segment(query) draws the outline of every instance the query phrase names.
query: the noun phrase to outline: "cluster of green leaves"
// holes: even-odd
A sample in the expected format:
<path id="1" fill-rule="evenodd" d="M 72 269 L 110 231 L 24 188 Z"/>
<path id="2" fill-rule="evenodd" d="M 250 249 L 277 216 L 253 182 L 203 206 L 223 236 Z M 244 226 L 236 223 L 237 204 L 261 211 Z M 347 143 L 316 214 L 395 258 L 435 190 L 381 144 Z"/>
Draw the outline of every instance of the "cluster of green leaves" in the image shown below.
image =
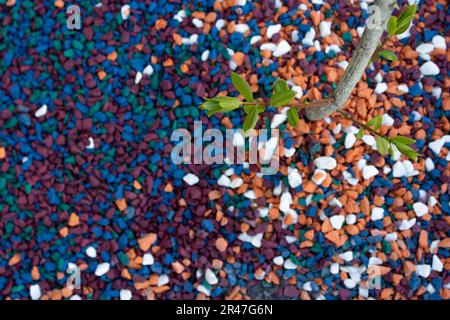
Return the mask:
<path id="1" fill-rule="evenodd" d="M 390 37 L 404 33 L 409 27 L 415 16 L 417 9 L 417 3 L 412 5 L 408 5 L 398 16 L 391 16 L 387 23 L 387 27 L 388 37 Z M 372 60 L 373 61 L 380 57 L 381 57 L 389 61 L 394 61 L 398 59 L 395 53 L 391 51 L 386 49 L 382 49 L 382 45 L 380 45 L 379 50 L 376 51 Z"/>
<path id="2" fill-rule="evenodd" d="M 260 113 L 265 111 L 266 103 L 261 99 L 254 99 L 250 85 L 243 77 L 232 71 L 231 78 L 232 82 L 237 91 L 244 97 L 244 102 L 235 97 L 217 97 L 210 99 L 205 99 L 206 101 L 200 107 L 207 111 L 208 116 L 212 116 L 216 113 L 221 112 L 226 113 L 234 110 L 242 106 L 246 116 L 243 126 L 244 134 L 247 135 L 254 129 L 257 123 Z M 283 107 L 288 105 L 295 97 L 296 93 L 288 87 L 286 81 L 279 79 L 274 84 L 273 89 L 273 93 L 268 104 L 275 107 Z M 287 113 L 289 123 L 293 126 L 298 126 L 299 120 L 298 111 L 294 108 L 290 108 Z"/>
<path id="3" fill-rule="evenodd" d="M 396 149 L 402 154 L 414 161 L 417 161 L 417 157 L 420 155 L 409 146 L 417 141 L 408 137 L 400 136 L 385 138 L 380 134 L 376 134 L 375 137 L 377 150 L 380 154 L 384 156 L 390 153 L 393 158 L 394 152 L 393 145 L 395 145 Z M 371 128 L 375 131 L 377 131 L 381 128 L 382 122 L 382 116 L 378 116 L 369 120 L 366 124 L 366 126 Z M 361 127 L 356 135 L 358 139 L 362 138 L 365 132 L 365 128 Z"/>

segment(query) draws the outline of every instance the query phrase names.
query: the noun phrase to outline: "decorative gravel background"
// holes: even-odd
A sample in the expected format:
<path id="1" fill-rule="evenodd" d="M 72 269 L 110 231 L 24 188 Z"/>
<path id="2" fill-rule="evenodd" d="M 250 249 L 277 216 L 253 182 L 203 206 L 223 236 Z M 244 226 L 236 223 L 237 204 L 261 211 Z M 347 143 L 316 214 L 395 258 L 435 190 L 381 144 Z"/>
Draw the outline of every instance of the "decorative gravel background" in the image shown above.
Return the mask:
<path id="1" fill-rule="evenodd" d="M 358 43 L 368 14 L 366 2 L 349 0 L 273 1 L 220 0 L 188 1 L 79 1 L 75 3 L 60 1 L 0 0 L 0 299 L 232 299 L 259 298 L 300 299 L 450 299 L 449 174 L 450 147 L 449 10 L 446 0 L 422 1 L 412 27 L 397 40 L 386 43 L 400 56 L 396 63 L 376 62 L 358 85 L 345 109 L 362 122 L 383 113 L 383 132 L 390 136 L 399 134 L 416 138 L 420 159 L 416 164 L 399 156 L 382 158 L 375 150 L 371 135 L 354 142 L 355 126 L 337 116 L 313 123 L 302 119 L 299 128 L 286 127 L 285 115 L 272 108 L 260 125 L 280 128 L 281 168 L 277 175 L 260 177 L 257 166 L 233 165 L 174 165 L 170 158 L 172 131 L 178 128 L 193 130 L 193 120 L 202 120 L 205 128 L 240 128 L 244 113 L 217 114 L 210 119 L 198 108 L 203 98 L 221 93 L 234 94 L 229 76 L 232 69 L 247 78 L 255 92 L 267 96 L 272 91 L 270 85 L 278 76 L 287 80 L 300 97 L 318 100 L 333 91 Z M 68 30 L 66 8 L 73 3 L 81 7 L 81 30 Z M 74 265 L 81 269 L 81 288 L 71 289 L 65 284 Z M 368 276 L 377 270 L 381 272 L 380 289 L 365 289 Z"/>

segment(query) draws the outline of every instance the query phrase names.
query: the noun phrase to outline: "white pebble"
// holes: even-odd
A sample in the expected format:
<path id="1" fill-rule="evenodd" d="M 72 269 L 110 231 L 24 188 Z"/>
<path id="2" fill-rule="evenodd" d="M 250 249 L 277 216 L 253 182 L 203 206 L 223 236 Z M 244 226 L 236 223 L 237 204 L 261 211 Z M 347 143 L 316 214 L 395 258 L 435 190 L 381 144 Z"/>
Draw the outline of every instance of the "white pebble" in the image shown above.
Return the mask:
<path id="1" fill-rule="evenodd" d="M 398 84 L 397 90 L 407 93 L 409 92 L 409 87 L 405 84 L 400 84 L 399 86 Z"/>
<path id="2" fill-rule="evenodd" d="M 345 138 L 345 148 L 348 149 L 352 148 L 356 141 L 356 136 L 354 134 L 350 133 L 351 134 L 347 134 Z"/>
<path id="3" fill-rule="evenodd" d="M 386 113 L 384 113 L 382 117 L 382 125 L 391 126 L 394 124 L 394 120 L 391 116 Z"/>
<path id="4" fill-rule="evenodd" d="M 47 112 L 48 108 L 46 104 L 42 105 L 35 113 L 35 117 L 38 118 L 45 116 Z"/>
<path id="5" fill-rule="evenodd" d="M 330 218 L 330 222 L 334 229 L 340 230 L 342 227 L 345 220 L 345 216 L 341 215 L 336 215 L 331 217 Z"/>
<path id="6" fill-rule="evenodd" d="M 208 60 L 210 52 L 209 50 L 205 50 L 202 54 L 201 57 L 201 61 L 205 62 L 206 61 Z"/>
<path id="7" fill-rule="evenodd" d="M 130 14 L 130 6 L 127 4 L 126 4 L 121 7 L 121 15 L 123 20 L 127 20 Z"/>
<path id="8" fill-rule="evenodd" d="M 224 19 L 220 19 L 218 20 L 217 20 L 215 25 L 216 29 L 220 31 L 224 26 L 225 25 L 225 21 Z"/>
<path id="9" fill-rule="evenodd" d="M 346 70 L 349 64 L 348 61 L 344 60 L 342 62 L 341 60 L 338 64 L 338 66 L 344 70 Z"/>
<path id="10" fill-rule="evenodd" d="M 283 213 L 287 213 L 291 212 L 290 206 L 292 203 L 292 197 L 290 193 L 288 192 L 284 192 L 281 196 L 280 201 L 279 208 Z"/>
<path id="11" fill-rule="evenodd" d="M 265 43 L 260 46 L 260 50 L 265 51 L 263 50 L 268 50 L 273 52 L 274 51 L 277 49 L 277 45 L 273 43 Z"/>
<path id="12" fill-rule="evenodd" d="M 324 156 L 322 157 L 317 158 L 314 160 L 314 164 L 317 168 L 327 170 L 332 170 L 337 167 L 337 163 L 335 159 L 331 157 Z"/>
<path id="13" fill-rule="evenodd" d="M 201 19 L 194 18 L 192 21 L 193 25 L 198 28 L 202 28 L 203 26 L 203 21 L 199 20 Z"/>
<path id="14" fill-rule="evenodd" d="M 142 74 L 143 75 L 139 70 L 136 74 L 135 79 L 135 84 L 139 84 L 142 78 Z"/>
<path id="15" fill-rule="evenodd" d="M 147 76 L 149 76 L 153 74 L 154 70 L 152 66 L 153 65 L 148 64 L 150 65 L 147 65 L 144 69 L 142 73 Z"/>
<path id="16" fill-rule="evenodd" d="M 303 91 L 301 87 L 299 86 L 292 86 L 291 89 L 296 92 L 296 96 L 295 97 L 296 99 L 300 99 L 303 95 Z"/>
<path id="17" fill-rule="evenodd" d="M 416 52 L 419 53 L 420 57 L 424 60 L 430 60 L 431 58 L 429 54 L 430 53 L 434 50 L 434 45 L 432 44 L 427 43 L 423 43 L 416 48 Z"/>
<path id="18" fill-rule="evenodd" d="M 367 145 L 372 146 L 376 145 L 376 141 L 374 137 L 371 135 L 365 135 L 362 137 L 363 143 L 364 141 Z"/>
<path id="19" fill-rule="evenodd" d="M 428 61 L 420 67 L 420 70 L 423 75 L 428 76 L 434 76 L 439 74 L 440 73 L 440 69 L 439 68 L 435 63 L 431 61 Z"/>
<path id="20" fill-rule="evenodd" d="M 243 179 L 239 178 L 235 178 L 237 179 L 232 180 L 230 187 L 233 189 L 239 188 L 243 183 Z"/>
<path id="21" fill-rule="evenodd" d="M 271 125 L 271 129 L 275 129 L 276 128 L 284 122 L 286 121 L 287 117 L 285 114 L 275 114 L 272 119 Z"/>
<path id="22" fill-rule="evenodd" d="M 432 151 L 438 155 L 439 155 L 440 152 L 442 148 L 445 144 L 445 140 L 441 138 L 442 139 L 439 139 L 429 143 L 428 146 Z"/>
<path id="23" fill-rule="evenodd" d="M 161 274 L 158 280 L 157 285 L 159 287 L 160 287 L 165 285 L 169 283 L 170 280 L 169 277 L 165 274 L 162 275 Z"/>
<path id="24" fill-rule="evenodd" d="M 231 182 L 230 178 L 225 175 L 221 175 L 217 182 L 220 186 L 226 187 L 230 187 L 231 186 Z"/>
<path id="25" fill-rule="evenodd" d="M 120 289 L 120 300 L 131 300 L 132 298 L 132 292 L 130 290 L 126 289 L 122 289 L 121 291 Z"/>
<path id="26" fill-rule="evenodd" d="M 424 204 L 420 202 L 417 202 L 413 204 L 413 209 L 417 217 L 421 217 L 427 214 L 428 212 L 428 207 Z"/>
<path id="27" fill-rule="evenodd" d="M 97 254 L 96 249 L 93 247 L 91 246 L 86 249 L 86 255 L 91 258 L 96 258 Z"/>
<path id="28" fill-rule="evenodd" d="M 291 169 L 288 175 L 288 180 L 289 184 L 292 188 L 296 188 L 302 184 L 302 177 L 299 173 L 297 169 L 295 168 L 296 169 Z"/>
<path id="29" fill-rule="evenodd" d="M 234 30 L 235 32 L 244 33 L 248 31 L 249 30 L 249 26 L 246 24 L 239 24 L 235 25 L 235 30 Z"/>
<path id="30" fill-rule="evenodd" d="M 199 178 L 195 175 L 191 173 L 189 173 L 183 177 L 183 179 L 187 184 L 191 186 L 197 184 L 199 182 Z"/>
<path id="31" fill-rule="evenodd" d="M 367 180 L 375 176 L 379 173 L 378 169 L 374 166 L 370 165 L 363 167 L 363 177 L 366 181 Z"/>
<path id="32" fill-rule="evenodd" d="M 383 83 L 378 83 L 376 86 L 375 90 L 374 91 L 375 94 L 379 94 L 383 93 L 388 89 L 387 84 L 382 82 Z"/>
<path id="33" fill-rule="evenodd" d="M 241 132 L 238 131 L 234 133 L 233 138 L 233 146 L 240 147 L 244 146 L 245 144 L 245 139 Z"/>
<path id="34" fill-rule="evenodd" d="M 293 270 L 297 269 L 297 265 L 290 259 L 287 259 L 284 263 L 284 268 L 289 270 Z"/>
<path id="35" fill-rule="evenodd" d="M 445 38 L 440 35 L 436 35 L 432 38 L 432 42 L 436 49 L 437 48 L 446 50 L 447 49 L 446 42 Z"/>
<path id="36" fill-rule="evenodd" d="M 379 207 L 376 207 L 372 209 L 371 215 L 371 219 L 372 221 L 376 221 L 384 218 L 384 209 Z"/>
<path id="37" fill-rule="evenodd" d="M 353 252 L 351 251 L 347 251 L 339 255 L 340 258 L 347 262 L 349 262 L 353 260 Z"/>
<path id="38" fill-rule="evenodd" d="M 218 283 L 218 279 L 214 272 L 210 269 L 206 269 L 205 276 L 206 281 L 211 285 L 214 285 Z"/>
<path id="39" fill-rule="evenodd" d="M 437 255 L 433 255 L 432 264 L 432 270 L 439 272 L 442 272 L 443 270 L 443 264 L 441 260 L 439 259 Z"/>
<path id="40" fill-rule="evenodd" d="M 35 284 L 30 286 L 30 296 L 32 300 L 39 300 L 41 296 L 41 290 L 39 284 Z"/>
<path id="41" fill-rule="evenodd" d="M 98 264 L 95 271 L 95 275 L 99 277 L 100 277 L 107 273 L 110 269 L 110 264 L 106 262 L 104 263 L 102 263 Z"/>
<path id="42" fill-rule="evenodd" d="M 322 38 L 323 38 L 327 37 L 331 35 L 331 22 L 327 21 L 321 21 L 319 25 L 320 34 Z"/>
<path id="43" fill-rule="evenodd" d="M 406 176 L 406 169 L 403 163 L 404 162 L 398 161 L 393 165 L 393 177 L 395 178 L 402 177 Z"/>
<path id="44" fill-rule="evenodd" d="M 250 44 L 252 45 L 258 42 L 262 39 L 262 37 L 258 35 L 254 36 L 250 39 Z"/>
<path id="45" fill-rule="evenodd" d="M 88 139 L 89 143 L 87 147 L 86 145 L 86 149 L 94 149 L 95 147 L 94 139 L 91 137 L 89 137 Z"/>
<path id="46" fill-rule="evenodd" d="M 289 44 L 286 40 L 282 40 L 277 46 L 276 50 L 273 53 L 274 57 L 279 57 L 287 53 L 291 50 L 291 46 Z"/>
<path id="47" fill-rule="evenodd" d="M 349 289 L 353 289 L 356 285 L 357 284 L 353 279 L 349 278 L 348 278 L 344 281 L 344 285 Z"/>
<path id="48" fill-rule="evenodd" d="M 266 34 L 269 40 L 270 39 L 271 39 L 273 35 L 280 32 L 282 27 L 281 24 L 275 24 L 277 25 L 272 25 L 267 28 L 267 32 Z"/>
<path id="49" fill-rule="evenodd" d="M 339 270 L 340 268 L 338 263 L 334 263 L 330 266 L 330 270 L 331 274 L 334 274 L 335 275 L 339 273 Z"/>
<path id="50" fill-rule="evenodd" d="M 388 242 L 390 241 L 394 241 L 397 240 L 398 236 L 396 232 L 392 232 L 394 233 L 390 233 L 385 236 L 384 240 Z"/>
<path id="51" fill-rule="evenodd" d="M 431 269 L 430 265 L 422 264 L 420 265 L 416 265 L 416 273 L 420 276 L 424 278 L 426 278 L 430 275 L 431 271 Z"/>
<path id="52" fill-rule="evenodd" d="M 144 254 L 144 255 L 142 259 L 142 264 L 145 265 L 153 265 L 154 263 L 154 258 L 152 254 L 151 253 L 148 253 Z"/>
<path id="53" fill-rule="evenodd" d="M 406 220 L 402 220 L 401 225 L 400 223 L 399 230 L 401 231 L 408 230 L 414 226 L 417 220 L 415 219 L 417 218 L 413 218 L 413 219 Z"/>
<path id="54" fill-rule="evenodd" d="M 276 256 L 278 257 L 274 257 L 273 260 L 274 264 L 279 266 L 283 265 L 284 261 L 284 258 L 281 256 Z"/>
<path id="55" fill-rule="evenodd" d="M 350 214 L 346 216 L 345 219 L 346 224 L 351 225 L 355 224 L 357 219 L 356 215 L 352 214 Z"/>

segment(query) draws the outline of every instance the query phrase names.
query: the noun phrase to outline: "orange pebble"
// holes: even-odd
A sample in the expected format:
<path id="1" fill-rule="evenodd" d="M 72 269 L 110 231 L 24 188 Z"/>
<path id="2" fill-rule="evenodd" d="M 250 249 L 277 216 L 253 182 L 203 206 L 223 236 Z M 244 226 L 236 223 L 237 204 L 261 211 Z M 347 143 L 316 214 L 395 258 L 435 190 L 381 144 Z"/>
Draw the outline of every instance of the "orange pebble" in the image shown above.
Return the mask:
<path id="1" fill-rule="evenodd" d="M 142 186 L 139 181 L 135 180 L 133 184 L 134 188 L 138 190 L 141 190 L 142 188 Z"/>
<path id="2" fill-rule="evenodd" d="M 228 243 L 225 239 L 221 237 L 216 240 L 215 245 L 218 251 L 223 252 L 227 249 Z"/>
<path id="3" fill-rule="evenodd" d="M 17 254 L 13 255 L 9 261 L 9 265 L 12 266 L 20 262 L 21 260 L 21 254 L 19 253 L 15 253 Z"/>
<path id="4" fill-rule="evenodd" d="M 0 160 L 5 158 L 6 157 L 6 153 L 5 148 L 1 147 L 0 148 Z"/>
<path id="5" fill-rule="evenodd" d="M 79 223 L 79 217 L 74 213 L 72 213 L 69 218 L 68 224 L 70 227 L 74 227 L 78 225 Z"/>
<path id="6" fill-rule="evenodd" d="M 107 55 L 108 60 L 113 61 L 115 61 L 117 58 L 117 53 L 118 52 L 114 51 Z"/>
<path id="7" fill-rule="evenodd" d="M 106 72 L 102 70 L 100 70 L 97 75 L 98 75 L 99 80 L 103 80 L 106 76 Z"/>
<path id="8" fill-rule="evenodd" d="M 58 0 L 54 2 L 54 5 L 58 8 L 62 9 L 64 6 L 64 1 Z"/>
<path id="9" fill-rule="evenodd" d="M 31 271 L 31 276 L 33 280 L 39 280 L 40 278 L 40 274 L 39 270 L 37 266 L 33 266 L 32 270 Z"/>
<path id="10" fill-rule="evenodd" d="M 140 247 L 142 251 L 147 251 L 156 240 L 157 239 L 157 235 L 154 233 L 150 233 L 145 236 L 139 239 L 138 241 L 139 247 Z"/>
<path id="11" fill-rule="evenodd" d="M 127 207 L 126 200 L 124 199 L 117 199 L 115 202 L 117 206 L 120 211 L 125 211 Z"/>

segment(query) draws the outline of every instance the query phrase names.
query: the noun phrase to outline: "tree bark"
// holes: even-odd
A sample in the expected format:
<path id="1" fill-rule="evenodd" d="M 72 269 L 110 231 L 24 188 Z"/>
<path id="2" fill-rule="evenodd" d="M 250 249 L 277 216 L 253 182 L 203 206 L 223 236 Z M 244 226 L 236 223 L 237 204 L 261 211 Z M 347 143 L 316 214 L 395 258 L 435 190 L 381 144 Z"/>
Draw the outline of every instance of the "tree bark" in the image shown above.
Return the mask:
<path id="1" fill-rule="evenodd" d="M 383 27 L 379 29 L 366 27 L 361 39 L 359 46 L 352 56 L 352 59 L 347 68 L 343 77 L 338 84 L 330 99 L 324 100 L 325 102 L 321 105 L 306 108 L 306 115 L 308 119 L 313 121 L 322 119 L 328 115 L 335 112 L 343 106 L 348 99 L 352 91 L 360 80 L 370 60 L 378 46 L 386 25 L 387 21 L 392 14 L 396 0 L 377 0 L 373 3 L 380 8 L 380 20 Z"/>

